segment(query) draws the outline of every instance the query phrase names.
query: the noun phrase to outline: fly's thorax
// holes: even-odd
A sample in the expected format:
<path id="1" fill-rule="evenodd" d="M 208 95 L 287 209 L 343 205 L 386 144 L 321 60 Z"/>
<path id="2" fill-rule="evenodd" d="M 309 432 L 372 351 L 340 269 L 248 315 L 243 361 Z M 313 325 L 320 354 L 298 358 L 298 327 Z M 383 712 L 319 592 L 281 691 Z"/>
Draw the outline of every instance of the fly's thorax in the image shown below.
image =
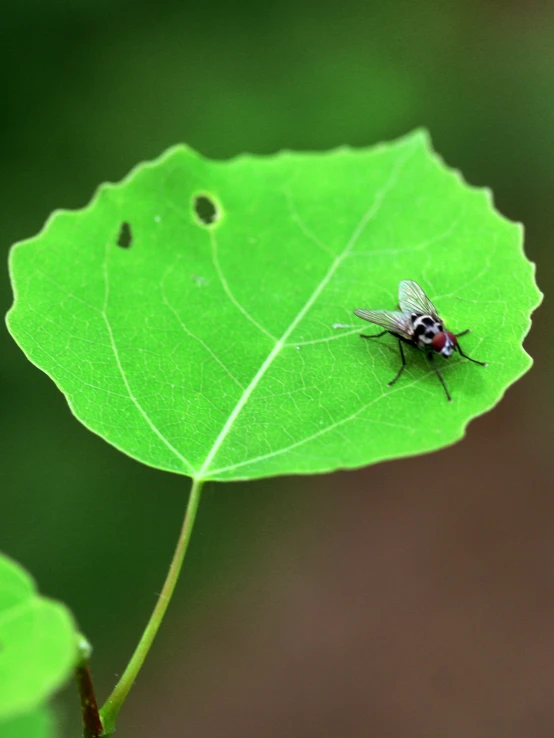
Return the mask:
<path id="1" fill-rule="evenodd" d="M 433 339 L 439 334 L 444 332 L 443 324 L 434 316 L 423 314 L 412 314 L 410 317 L 412 322 L 413 330 L 413 339 L 419 348 L 424 349 L 432 347 Z"/>

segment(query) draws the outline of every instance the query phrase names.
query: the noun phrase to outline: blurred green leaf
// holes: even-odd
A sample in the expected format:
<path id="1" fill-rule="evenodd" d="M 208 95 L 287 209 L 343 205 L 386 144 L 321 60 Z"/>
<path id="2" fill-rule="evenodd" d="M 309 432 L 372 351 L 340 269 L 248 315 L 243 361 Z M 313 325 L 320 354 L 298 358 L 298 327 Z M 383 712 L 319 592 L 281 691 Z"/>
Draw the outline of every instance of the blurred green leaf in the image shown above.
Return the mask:
<path id="1" fill-rule="evenodd" d="M 170 150 L 156 162 L 139 166 L 121 185 L 103 185 L 90 205 L 80 212 L 56 212 L 39 235 L 13 248 L 10 268 L 16 297 L 9 319 L 10 330 L 31 361 L 48 373 L 65 394 L 74 413 L 85 425 L 134 458 L 159 468 L 208 479 L 231 480 L 282 474 L 323 472 L 436 449 L 460 439 L 469 420 L 496 404 L 508 386 L 529 368 L 531 361 L 521 345 L 540 295 L 534 282 L 533 266 L 522 253 L 522 229 L 494 211 L 489 192 L 470 188 L 434 155 L 425 136 L 418 132 L 391 145 L 359 150 L 343 148 L 324 154 L 283 153 L 270 158 L 244 156 L 225 162 L 210 162 L 184 146 Z M 452 330 L 473 329 L 462 345 L 469 354 L 490 364 L 486 370 L 454 357 L 443 367 L 454 401 L 451 406 L 420 351 L 411 353 L 408 370 L 394 388 L 387 387 L 399 364 L 396 342 L 362 343 L 356 333 L 367 327 L 351 315 L 354 308 L 394 308 L 401 279 L 415 279 L 425 288 Z"/>
<path id="2" fill-rule="evenodd" d="M 41 708 L 7 721 L 0 723 L 0 738 L 54 738 L 57 733 L 51 713 L 47 708 Z"/>
<path id="3" fill-rule="evenodd" d="M 71 614 L 63 604 L 39 596 L 32 579 L 21 566 L 4 556 L 0 557 L 0 721 L 35 709 L 68 679 L 75 662 L 77 638 Z M 37 724 L 46 718 L 28 716 L 29 724 Z"/>

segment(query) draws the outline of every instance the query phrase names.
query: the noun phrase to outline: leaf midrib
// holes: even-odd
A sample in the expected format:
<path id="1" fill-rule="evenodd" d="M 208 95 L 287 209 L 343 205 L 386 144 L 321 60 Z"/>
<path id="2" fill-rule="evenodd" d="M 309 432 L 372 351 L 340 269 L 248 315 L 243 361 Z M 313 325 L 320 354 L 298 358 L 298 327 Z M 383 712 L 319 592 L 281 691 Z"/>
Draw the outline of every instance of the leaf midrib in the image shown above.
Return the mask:
<path id="1" fill-rule="evenodd" d="M 276 342 L 273 348 L 234 407 L 207 455 L 203 465 L 194 476 L 198 479 L 204 479 L 209 471 L 209 467 L 233 426 L 234 422 L 246 404 L 273 361 L 285 345 L 288 338 L 313 305 L 334 275 L 342 262 L 352 250 L 367 225 L 379 211 L 388 192 L 394 187 L 403 168 L 410 157 L 406 156 L 397 162 L 386 182 L 378 191 L 372 203 L 364 213 L 353 231 L 342 252 L 336 256 L 324 277 L 280 338 Z"/>
<path id="2" fill-rule="evenodd" d="M 188 473 L 197 480 L 206 479 L 211 464 L 230 432 L 237 418 L 267 371 L 286 344 L 289 337 L 311 308 L 330 281 L 343 261 L 351 252 L 367 225 L 378 213 L 386 196 L 398 181 L 399 175 L 415 149 L 413 145 L 406 156 L 397 161 L 385 183 L 377 192 L 371 204 L 363 214 L 353 231 L 342 252 L 335 257 L 326 273 L 303 306 L 278 340 L 238 400 L 209 451 L 200 469 L 196 470 L 192 465 L 164 435 L 157 427 L 134 394 L 122 364 L 112 328 L 108 316 L 108 306 L 110 289 L 108 267 L 109 245 L 107 243 L 104 263 L 104 278 L 105 290 L 104 303 L 101 312 L 106 328 L 117 367 L 129 398 L 154 434 L 183 465 Z M 213 230 L 211 235 L 213 247 L 217 250 L 217 244 Z M 228 295 L 230 287 L 222 282 Z M 328 432 L 330 428 L 320 430 L 320 433 Z M 266 330 L 258 326 L 265 334 L 269 335 Z M 232 469 L 232 465 L 224 468 L 228 471 Z M 222 279 L 219 267 L 218 276 Z"/>

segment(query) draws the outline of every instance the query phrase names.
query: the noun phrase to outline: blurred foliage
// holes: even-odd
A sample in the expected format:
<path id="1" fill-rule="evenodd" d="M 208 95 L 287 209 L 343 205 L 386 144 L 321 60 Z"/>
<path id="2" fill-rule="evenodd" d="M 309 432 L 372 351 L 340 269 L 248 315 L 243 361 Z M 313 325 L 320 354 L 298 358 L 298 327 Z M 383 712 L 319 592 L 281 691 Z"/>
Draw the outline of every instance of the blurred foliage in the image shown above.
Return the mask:
<path id="1" fill-rule="evenodd" d="M 0 670 L 0 680 L 3 686 L 0 695 L 0 731 L 5 723 L 15 717 L 36 709 L 65 683 L 71 675 L 77 659 L 77 638 L 71 613 L 63 604 L 40 596 L 33 579 L 22 567 L 8 557 L 0 556 L 0 643 L 2 656 Z"/>
<path id="2" fill-rule="evenodd" d="M 120 179 L 136 162 L 157 156 L 165 147 L 183 140 L 209 157 L 227 157 L 241 152 L 270 153 L 282 148 L 325 149 L 339 144 L 368 145 L 424 125 L 430 130 L 435 148 L 473 184 L 492 186 L 500 211 L 527 224 L 527 254 L 539 263 L 538 285 L 547 290 L 554 216 L 550 198 L 554 183 L 554 11 L 550 3 L 488 3 L 475 0 L 421 0 L 390 3 L 344 2 L 189 3 L 166 0 L 137 2 L 85 0 L 6 0 L 2 6 L 0 55 L 3 225 L 2 238 L 5 254 L 11 242 L 37 233 L 52 209 L 83 207 L 100 181 Z M 4 330 L 0 365 L 3 508 L 1 547 L 34 572 L 44 593 L 68 601 L 97 650 L 96 667 L 105 690 L 136 640 L 161 582 L 179 526 L 184 500 L 183 479 L 141 467 L 86 431 L 71 416 L 63 398 L 50 380 L 29 364 Z M 192 600 L 226 580 L 229 595 L 256 538 L 284 523 L 287 504 L 302 508 L 296 482 L 284 481 L 207 492 L 177 597 Z M 553 359 L 551 342 L 540 339 L 541 310 L 527 348 L 540 360 L 525 403 L 529 429 L 546 422 L 546 375 L 541 366 Z M 5 270 L 0 285 L 4 312 L 12 301 Z"/>
<path id="3" fill-rule="evenodd" d="M 0 738 L 57 738 L 57 727 L 50 710 L 45 708 L 41 708 L 34 711 L 5 722 L 0 723 Z"/>

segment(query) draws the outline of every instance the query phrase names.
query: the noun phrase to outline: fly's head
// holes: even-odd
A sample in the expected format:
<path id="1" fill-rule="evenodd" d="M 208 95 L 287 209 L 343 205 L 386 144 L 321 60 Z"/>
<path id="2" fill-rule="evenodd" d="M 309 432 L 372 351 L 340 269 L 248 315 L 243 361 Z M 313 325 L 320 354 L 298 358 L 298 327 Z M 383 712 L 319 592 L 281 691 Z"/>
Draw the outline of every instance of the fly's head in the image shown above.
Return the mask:
<path id="1" fill-rule="evenodd" d="M 457 345 L 457 341 L 456 337 L 452 332 L 444 330 L 443 331 L 436 333 L 433 338 L 431 344 L 433 351 L 440 354 L 444 357 L 447 358 L 451 356 Z"/>

